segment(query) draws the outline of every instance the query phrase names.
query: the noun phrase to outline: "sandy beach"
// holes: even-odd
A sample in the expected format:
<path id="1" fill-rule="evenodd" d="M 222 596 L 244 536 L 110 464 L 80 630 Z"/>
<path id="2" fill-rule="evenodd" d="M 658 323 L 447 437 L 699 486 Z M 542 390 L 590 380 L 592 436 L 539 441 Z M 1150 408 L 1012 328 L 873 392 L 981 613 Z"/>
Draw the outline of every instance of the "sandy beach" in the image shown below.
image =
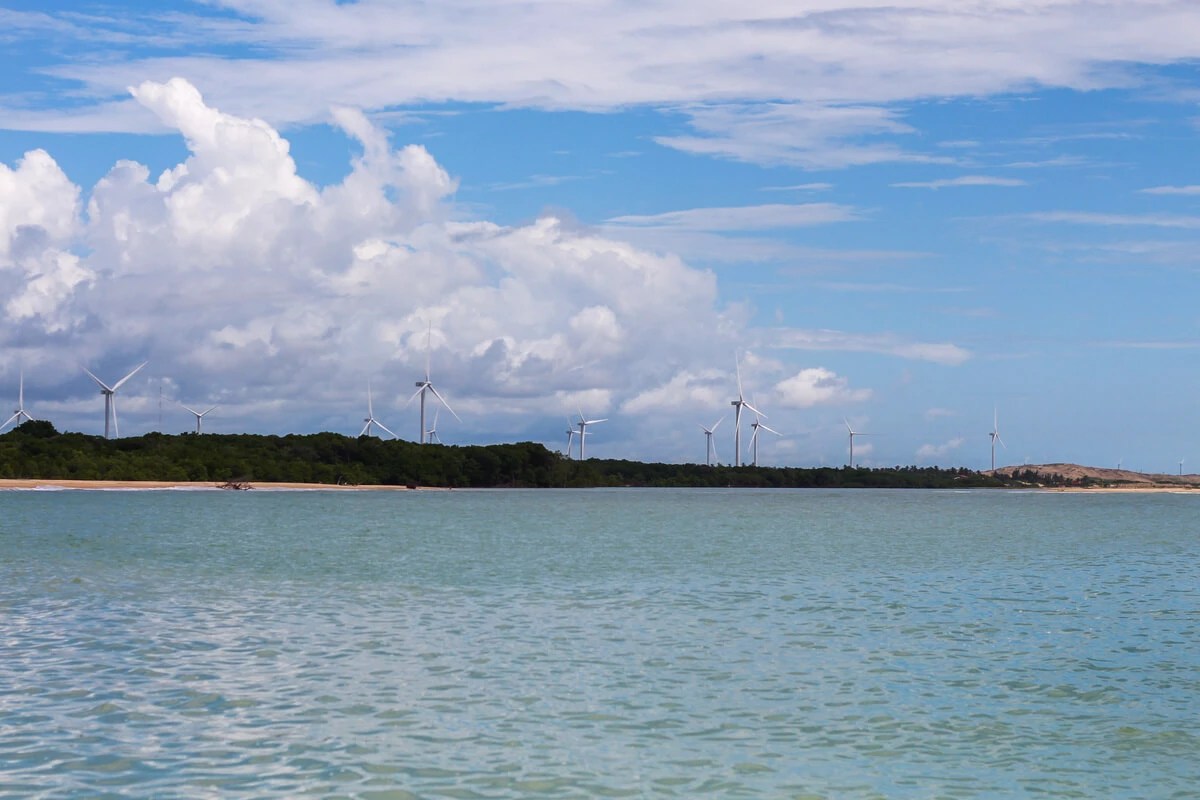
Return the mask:
<path id="1" fill-rule="evenodd" d="M 70 489 L 85 490 L 222 490 L 223 482 L 149 481 L 70 480 L 56 479 L 0 479 L 0 490 Z M 388 485 L 344 485 L 280 482 L 245 482 L 244 487 L 255 490 L 318 490 L 341 491 L 410 491 L 409 487 Z M 420 490 L 429 490 L 422 486 Z"/>

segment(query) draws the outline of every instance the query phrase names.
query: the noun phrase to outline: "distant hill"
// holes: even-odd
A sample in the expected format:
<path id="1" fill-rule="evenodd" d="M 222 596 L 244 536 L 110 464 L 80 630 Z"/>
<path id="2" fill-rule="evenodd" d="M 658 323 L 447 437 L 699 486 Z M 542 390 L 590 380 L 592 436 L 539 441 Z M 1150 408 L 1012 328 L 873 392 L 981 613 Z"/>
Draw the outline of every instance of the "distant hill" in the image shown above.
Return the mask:
<path id="1" fill-rule="evenodd" d="M 1001 479 L 1039 485 L 1058 486 L 1071 484 L 1089 486 L 1104 486 L 1138 488 L 1200 488 L 1200 475 L 1194 474 L 1175 475 L 1150 473 L 1095 467 L 1066 463 L 1053 463 L 1040 465 L 1007 466 L 983 472 Z"/>

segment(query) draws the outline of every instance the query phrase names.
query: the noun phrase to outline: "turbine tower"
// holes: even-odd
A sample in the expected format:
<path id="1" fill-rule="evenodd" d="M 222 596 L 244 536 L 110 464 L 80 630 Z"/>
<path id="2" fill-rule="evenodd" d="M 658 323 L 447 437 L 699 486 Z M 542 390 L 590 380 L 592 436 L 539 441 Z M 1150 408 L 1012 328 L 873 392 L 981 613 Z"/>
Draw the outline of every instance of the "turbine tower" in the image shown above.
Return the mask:
<path id="1" fill-rule="evenodd" d="M 582 461 L 585 459 L 585 438 L 587 434 L 586 429 L 588 425 L 596 424 L 606 422 L 607 418 L 590 420 L 586 419 L 580 409 L 579 416 L 580 418 L 578 424 L 579 432 L 578 434 L 580 443 L 579 448 L 579 460 Z"/>
<path id="2" fill-rule="evenodd" d="M 202 412 L 199 412 L 181 403 L 180 405 L 195 416 L 196 420 L 196 427 L 195 432 L 197 435 L 201 433 L 202 423 L 203 417 L 219 406 L 214 405 Z"/>
<path id="3" fill-rule="evenodd" d="M 995 471 L 995 446 L 998 441 L 1002 447 L 1006 447 L 1000 436 L 998 429 L 998 413 L 994 408 L 994 422 L 993 429 L 989 434 L 991 441 L 991 470 Z"/>
<path id="4" fill-rule="evenodd" d="M 373 416 L 373 408 L 371 384 L 368 379 L 367 390 L 368 388 L 368 415 L 364 420 L 365 426 L 360 432 L 359 436 L 367 435 L 371 435 L 373 426 L 377 426 L 395 439 L 398 438 L 395 433 L 386 427 Z"/>
<path id="5" fill-rule="evenodd" d="M 88 369 L 83 369 L 96 383 L 105 399 L 105 439 L 110 438 L 110 420 L 112 433 L 119 437 L 119 429 L 115 404 L 115 394 L 119 388 L 145 366 L 148 362 L 144 361 L 110 387 L 102 381 Z"/>
<path id="6" fill-rule="evenodd" d="M 0 426 L 0 430 L 15 422 L 15 426 L 22 424 L 22 416 L 27 421 L 36 421 L 24 408 L 23 391 L 23 369 L 19 377 L 19 384 L 18 403 L 13 415 Z"/>
<path id="7" fill-rule="evenodd" d="M 419 443 L 424 444 L 427 440 L 427 434 L 425 423 L 426 391 L 431 392 L 443 406 L 447 408 L 453 416 L 461 422 L 462 421 L 433 385 L 430 378 L 431 344 L 431 324 L 427 336 L 427 355 L 425 375 L 424 380 L 415 382 L 417 390 L 409 399 L 407 403 L 411 403 L 414 398 L 420 396 L 420 411 L 419 428 L 420 432 Z"/>
<path id="8" fill-rule="evenodd" d="M 756 417 L 755 421 L 751 423 L 752 432 L 750 442 L 750 446 L 752 458 L 752 466 L 757 467 L 757 437 L 760 430 L 765 430 L 778 436 L 783 435 L 772 429 L 761 422 L 762 415 L 756 411 Z"/>
<path id="9" fill-rule="evenodd" d="M 735 352 L 735 362 L 738 396 L 731 404 L 735 408 L 734 437 L 735 467 L 741 465 L 740 432 L 740 420 L 743 407 L 752 411 L 761 418 L 767 418 L 749 403 L 744 400 L 742 384 L 740 373 L 740 360 Z"/>
<path id="10" fill-rule="evenodd" d="M 721 423 L 725 417 L 724 416 L 715 423 L 710 428 L 700 425 L 706 436 L 706 465 L 711 466 L 717 458 L 713 436 L 714 432 Z"/>
<path id="11" fill-rule="evenodd" d="M 846 418 L 844 418 L 844 423 L 848 432 L 849 446 L 849 464 L 850 468 L 854 469 L 854 436 L 875 435 L 870 433 L 855 431 L 851 426 Z"/>

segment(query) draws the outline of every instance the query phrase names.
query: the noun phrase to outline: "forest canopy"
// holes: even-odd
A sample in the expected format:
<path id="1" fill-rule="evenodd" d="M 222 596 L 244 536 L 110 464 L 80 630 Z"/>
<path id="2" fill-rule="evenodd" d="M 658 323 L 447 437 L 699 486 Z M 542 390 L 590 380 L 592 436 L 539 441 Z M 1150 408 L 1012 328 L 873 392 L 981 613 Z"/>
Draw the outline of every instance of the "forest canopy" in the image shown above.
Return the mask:
<path id="1" fill-rule="evenodd" d="M 326 433 L 288 436 L 150 433 L 142 436 L 114 439 L 76 433 L 60 433 L 46 421 L 29 421 L 0 436 L 0 478 L 145 481 L 266 482 L 478 488 L 505 487 L 532 488 L 637 486 L 641 487 L 902 488 L 999 487 L 1011 481 L 961 468 L 900 466 L 883 469 L 838 467 L 802 468 L 645 463 L 623 460 L 571 460 L 534 442 L 474 446 L 452 446 Z"/>

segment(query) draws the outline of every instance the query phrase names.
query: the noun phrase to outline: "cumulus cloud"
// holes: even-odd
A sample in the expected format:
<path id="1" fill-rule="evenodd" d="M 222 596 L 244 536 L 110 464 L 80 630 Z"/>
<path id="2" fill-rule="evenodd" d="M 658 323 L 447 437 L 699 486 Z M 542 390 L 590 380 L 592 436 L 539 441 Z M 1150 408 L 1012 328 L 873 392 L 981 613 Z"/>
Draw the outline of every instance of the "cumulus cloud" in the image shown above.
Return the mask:
<path id="1" fill-rule="evenodd" d="M 390 147 L 386 135 L 355 110 L 338 109 L 333 119 L 363 147 L 343 182 L 319 190 L 299 175 L 287 142 L 268 124 L 215 110 L 186 80 L 163 83 L 143 82 L 131 91 L 147 110 L 181 131 L 189 146 L 188 159 L 156 176 L 134 161 L 119 161 L 93 189 L 82 212 L 80 193 L 48 154 L 34 150 L 14 167 L 0 167 L 0 278 L 5 286 L 3 343 L 11 345 L 18 327 L 52 368 L 68 385 L 79 360 L 119 370 L 145 356 L 153 363 L 138 380 L 159 376 L 191 398 L 221 400 L 225 420 L 255 414 L 260 427 L 271 409 L 286 405 L 295 424 L 321 426 L 329 405 L 347 403 L 373 374 L 380 413 L 408 398 L 404 376 L 422 370 L 428 353 L 439 386 L 456 396 L 458 409 L 510 417 L 522 428 L 531 414 L 585 403 L 596 414 L 611 408 L 616 388 L 658 385 L 697 367 L 698 344 L 733 329 L 718 301 L 715 277 L 669 254 L 658 254 L 548 216 L 518 228 L 455 220 L 450 202 L 456 183 L 422 146 Z M 73 334 L 80 351 L 67 353 L 57 334 Z"/>
<path id="2" fill-rule="evenodd" d="M 916 458 L 918 462 L 926 462 L 947 457 L 961 446 L 966 441 L 961 437 L 957 437 L 940 444 L 924 444 L 917 449 L 916 454 Z"/>
<path id="3" fill-rule="evenodd" d="M 780 405 L 793 408 L 808 408 L 819 405 L 857 403 L 869 399 L 872 393 L 870 389 L 852 389 L 847 378 L 821 367 L 803 369 L 794 375 L 776 384 L 773 395 L 774 401 Z"/>
<path id="4" fill-rule="evenodd" d="M 100 431 L 100 404 L 77 366 L 81 361 L 103 376 L 120 374 L 147 357 L 151 364 L 123 388 L 123 431 L 145 430 L 156 413 L 158 385 L 183 402 L 221 404 L 206 430 L 279 432 L 324 429 L 357 432 L 368 378 L 373 384 L 376 415 L 403 435 L 405 426 L 396 421 L 425 367 L 465 421 L 442 425 L 447 442 L 503 430 L 505 438 L 533 435 L 564 414 L 620 415 L 594 442 L 599 455 L 608 441 L 652 433 L 658 446 L 691 453 L 678 438 L 691 423 L 650 421 L 648 412 L 689 409 L 707 422 L 727 409 L 735 388 L 732 354 L 743 341 L 763 338 L 749 326 L 749 309 L 721 304 L 714 273 L 694 267 L 670 251 L 649 251 L 618 235 L 659 226 L 688 233 L 754 224 L 773 226 L 854 216 L 852 211 L 828 204 L 776 205 L 729 209 L 698 209 L 591 230 L 549 215 L 515 227 L 468 219 L 454 203 L 455 181 L 423 146 L 396 146 L 360 112 L 340 107 L 331 118 L 361 146 L 343 181 L 320 188 L 300 176 L 286 140 L 267 123 L 215 109 L 188 81 L 142 82 L 132 92 L 146 112 L 179 129 L 190 149 L 185 160 L 156 174 L 135 160 L 120 160 L 86 193 L 72 183 L 47 153 L 34 150 L 12 166 L 0 166 L 0 370 L 24 359 L 28 388 L 54 386 L 39 402 L 62 428 Z M 953 363 L 967 356 L 951 346 L 843 333 L 783 331 L 766 337 L 757 351 L 742 354 L 743 380 L 781 410 L 866 400 L 870 393 L 821 368 L 799 371 L 778 358 L 779 348 L 865 349 Z M 189 428 L 185 417 L 167 430 Z"/>

